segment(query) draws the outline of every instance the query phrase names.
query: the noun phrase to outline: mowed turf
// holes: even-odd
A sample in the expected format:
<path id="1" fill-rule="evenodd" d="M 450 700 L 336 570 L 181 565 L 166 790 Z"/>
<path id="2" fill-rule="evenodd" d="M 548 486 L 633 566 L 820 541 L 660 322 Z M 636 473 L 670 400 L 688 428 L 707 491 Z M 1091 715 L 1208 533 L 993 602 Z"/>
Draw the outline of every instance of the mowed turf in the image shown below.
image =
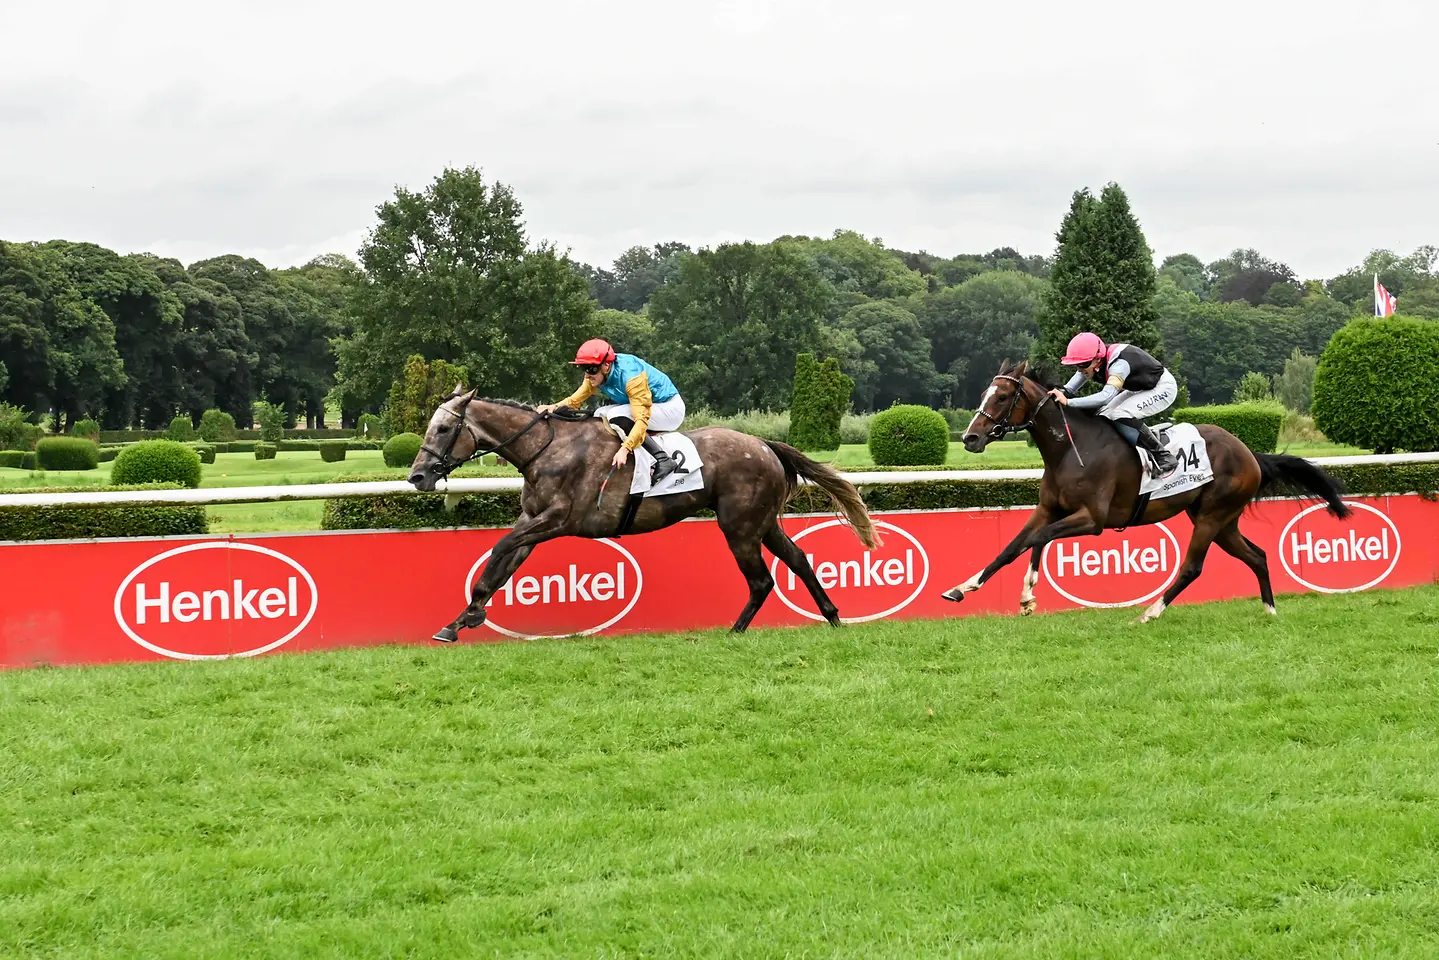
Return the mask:
<path id="1" fill-rule="evenodd" d="M 1251 601 L 1177 608 L 1141 629 L 1132 610 L 797 629 L 454 646 L 406 646 L 223 662 L 38 670 L 0 674 L 0 955 L 90 957 L 848 956 L 853 957 L 1433 957 L 1439 953 L 1439 588 L 1282 598 L 1277 619 Z"/>

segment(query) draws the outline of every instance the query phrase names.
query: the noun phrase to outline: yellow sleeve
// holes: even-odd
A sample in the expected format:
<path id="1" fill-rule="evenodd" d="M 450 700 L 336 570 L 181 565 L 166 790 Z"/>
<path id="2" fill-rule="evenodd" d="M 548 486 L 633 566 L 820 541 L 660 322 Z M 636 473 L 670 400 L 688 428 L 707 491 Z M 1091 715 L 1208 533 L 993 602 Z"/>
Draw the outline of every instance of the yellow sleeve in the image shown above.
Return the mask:
<path id="1" fill-rule="evenodd" d="M 1110 375 L 1106 381 L 1106 385 L 1112 386 L 1118 389 L 1122 389 L 1124 386 L 1124 379 L 1116 375 Z"/>
<path id="2" fill-rule="evenodd" d="M 642 371 L 626 383 L 626 390 L 634 416 L 635 425 L 623 444 L 631 452 L 642 443 L 646 436 L 648 423 L 651 415 L 652 403 L 652 395 L 648 382 L 647 373 Z"/>
<path id="3" fill-rule="evenodd" d="M 562 405 L 567 405 L 572 408 L 577 409 L 591 396 L 595 393 L 595 389 L 587 378 L 581 381 L 580 387 L 570 396 L 559 402 Z"/>

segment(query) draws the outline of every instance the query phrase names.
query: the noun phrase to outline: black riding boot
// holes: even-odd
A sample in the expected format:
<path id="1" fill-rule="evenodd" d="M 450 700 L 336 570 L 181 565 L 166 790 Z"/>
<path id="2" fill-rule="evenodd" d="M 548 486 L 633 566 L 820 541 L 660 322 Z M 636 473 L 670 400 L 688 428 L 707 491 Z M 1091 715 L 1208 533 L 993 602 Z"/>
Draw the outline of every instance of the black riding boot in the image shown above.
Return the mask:
<path id="1" fill-rule="evenodd" d="M 652 486 L 656 485 L 662 480 L 678 468 L 678 464 L 664 451 L 653 437 L 646 435 L 642 445 L 655 459 L 651 478 Z"/>
<path id="2" fill-rule="evenodd" d="M 1136 430 L 1139 436 L 1139 445 L 1151 454 L 1154 466 L 1154 475 L 1161 479 L 1168 477 L 1178 468 L 1178 462 L 1176 456 L 1165 448 L 1146 423 L 1136 418 L 1120 421 Z"/>

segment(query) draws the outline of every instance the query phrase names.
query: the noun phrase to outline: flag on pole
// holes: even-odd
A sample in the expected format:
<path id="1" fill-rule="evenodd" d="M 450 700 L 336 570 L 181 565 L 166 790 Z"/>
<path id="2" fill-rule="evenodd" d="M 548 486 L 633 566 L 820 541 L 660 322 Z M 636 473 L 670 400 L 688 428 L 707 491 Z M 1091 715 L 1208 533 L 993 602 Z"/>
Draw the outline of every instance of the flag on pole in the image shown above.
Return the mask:
<path id="1" fill-rule="evenodd" d="M 1397 309 L 1397 298 L 1390 294 L 1384 286 L 1378 282 L 1377 272 L 1374 276 L 1374 308 L 1376 317 L 1385 317 L 1393 315 Z"/>

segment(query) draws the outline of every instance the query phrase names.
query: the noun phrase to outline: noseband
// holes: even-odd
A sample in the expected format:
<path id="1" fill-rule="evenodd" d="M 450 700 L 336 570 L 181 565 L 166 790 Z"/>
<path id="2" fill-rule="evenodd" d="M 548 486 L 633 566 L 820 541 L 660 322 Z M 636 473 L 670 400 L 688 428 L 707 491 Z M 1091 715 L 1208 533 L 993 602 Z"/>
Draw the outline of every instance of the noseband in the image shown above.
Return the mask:
<path id="1" fill-rule="evenodd" d="M 1034 423 L 1035 416 L 1052 397 L 1047 391 L 1042 399 L 1032 409 L 1027 420 L 1020 424 L 1014 424 L 1009 422 L 1014 410 L 1024 393 L 1024 382 L 1020 379 L 1012 376 L 1000 374 L 993 380 L 1003 380 L 1016 384 L 1016 390 L 1011 396 L 1008 405 L 1000 417 L 996 418 L 982 409 L 977 413 L 995 424 L 985 434 L 991 441 L 998 441 L 1009 434 L 1031 429 Z"/>
<path id="2" fill-rule="evenodd" d="M 456 418 L 462 427 L 470 433 L 476 449 L 468 457 L 461 459 L 452 454 L 460 433 L 458 429 L 452 435 L 448 445 L 443 452 L 423 444 L 421 449 L 438 459 L 438 463 L 435 469 L 440 478 L 444 478 L 464 464 L 488 454 L 498 452 L 503 454 L 521 473 L 543 453 L 554 439 L 554 426 L 548 415 L 536 413 L 527 425 L 503 441 L 487 448 L 480 448 L 483 438 L 478 430 L 467 418 L 468 405 L 475 399 L 471 396 L 465 400 L 458 413 L 442 405 L 439 410 Z M 522 464 L 518 464 L 504 449 L 507 445 L 521 437 L 543 420 L 549 427 L 549 434 L 544 444 Z"/>

